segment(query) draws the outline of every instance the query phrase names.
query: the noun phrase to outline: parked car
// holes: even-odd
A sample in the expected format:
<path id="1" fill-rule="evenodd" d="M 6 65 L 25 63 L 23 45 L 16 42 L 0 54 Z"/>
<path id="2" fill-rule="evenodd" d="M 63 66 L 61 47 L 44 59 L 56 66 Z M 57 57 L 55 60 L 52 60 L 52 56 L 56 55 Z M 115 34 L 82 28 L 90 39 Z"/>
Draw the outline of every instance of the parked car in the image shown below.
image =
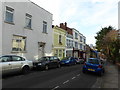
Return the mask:
<path id="1" fill-rule="evenodd" d="M 58 68 L 56 67 L 60 68 L 60 59 L 54 56 L 47 56 L 39 58 L 37 62 L 33 62 L 34 68 L 41 69 L 49 70 L 47 69 L 51 68 L 56 68 L 54 67 Z"/>
<path id="2" fill-rule="evenodd" d="M 28 73 L 33 67 L 33 62 L 25 59 L 26 58 L 20 57 L 22 56 L 12 55 L 3 55 L 5 56 L 1 56 L 0 59 L 0 66 L 2 66 L 2 69 L 1 70 L 3 75 L 6 74 L 19 71 L 20 73 L 20 71 L 24 74 Z"/>
<path id="3" fill-rule="evenodd" d="M 79 64 L 83 64 L 84 63 L 84 59 L 82 58 L 74 58 L 76 59 L 76 63 Z"/>
<path id="4" fill-rule="evenodd" d="M 67 57 L 63 58 L 60 62 L 61 65 L 73 65 L 74 64 L 75 65 L 77 63 L 75 58 L 73 57 Z"/>
<path id="5" fill-rule="evenodd" d="M 104 66 L 101 62 L 101 60 L 96 58 L 89 58 L 85 63 L 83 66 L 83 70 L 82 68 L 83 73 L 85 73 L 89 71 L 90 72 L 94 72 L 100 75 L 100 76 L 103 75 L 104 71 L 105 71 Z"/>

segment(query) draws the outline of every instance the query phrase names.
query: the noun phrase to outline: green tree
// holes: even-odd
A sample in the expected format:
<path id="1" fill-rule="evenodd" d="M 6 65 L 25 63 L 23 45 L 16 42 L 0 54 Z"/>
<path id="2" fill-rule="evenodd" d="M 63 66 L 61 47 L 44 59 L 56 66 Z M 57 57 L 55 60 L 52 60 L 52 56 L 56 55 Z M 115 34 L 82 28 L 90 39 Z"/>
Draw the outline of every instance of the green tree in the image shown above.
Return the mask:
<path id="1" fill-rule="evenodd" d="M 105 27 L 100 30 L 97 34 L 97 36 L 95 36 L 96 42 L 96 47 L 98 50 L 99 51 L 103 49 L 104 49 L 105 44 L 104 46 L 105 43 L 104 42 L 104 38 L 109 31 L 110 33 L 110 31 L 115 29 L 111 26 L 107 27 Z"/>
<path id="2" fill-rule="evenodd" d="M 118 58 L 119 56 L 120 58 L 119 51 L 120 45 L 119 47 L 120 43 L 119 45 L 120 42 L 118 38 L 118 31 L 116 30 L 111 30 L 111 31 L 107 33 L 105 37 L 103 38 L 104 44 L 105 42 L 106 52 L 104 52 L 108 55 L 106 56 L 113 61 L 114 64 Z"/>
<path id="3" fill-rule="evenodd" d="M 97 34 L 96 38 L 95 36 L 96 42 L 96 46 L 99 51 L 103 51 L 101 52 L 105 54 L 103 55 L 106 55 L 108 59 L 108 60 L 112 60 L 114 64 L 117 60 L 118 61 L 120 62 L 120 52 L 119 54 L 120 46 L 120 39 L 118 37 L 118 32 L 119 31 L 115 30 L 116 29 L 111 26 L 108 27 L 102 28 Z"/>

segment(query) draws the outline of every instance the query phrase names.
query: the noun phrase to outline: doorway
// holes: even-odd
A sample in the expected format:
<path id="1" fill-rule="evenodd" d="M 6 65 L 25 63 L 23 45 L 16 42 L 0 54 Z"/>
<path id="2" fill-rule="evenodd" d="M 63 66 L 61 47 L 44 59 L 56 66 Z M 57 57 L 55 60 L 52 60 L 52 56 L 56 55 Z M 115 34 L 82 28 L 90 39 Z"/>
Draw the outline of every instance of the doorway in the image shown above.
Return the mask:
<path id="1" fill-rule="evenodd" d="M 45 43 L 43 42 L 38 42 L 38 58 L 40 58 L 44 56 L 45 54 L 44 47 L 45 49 Z"/>

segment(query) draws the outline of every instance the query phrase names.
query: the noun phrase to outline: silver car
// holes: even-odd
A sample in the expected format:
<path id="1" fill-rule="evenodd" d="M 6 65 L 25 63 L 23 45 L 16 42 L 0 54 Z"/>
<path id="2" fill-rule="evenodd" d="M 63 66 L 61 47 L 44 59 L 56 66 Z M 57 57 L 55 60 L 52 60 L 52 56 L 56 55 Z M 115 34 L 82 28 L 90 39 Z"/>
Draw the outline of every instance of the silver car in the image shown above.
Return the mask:
<path id="1" fill-rule="evenodd" d="M 22 56 L 10 55 L 4 55 L 6 56 L 1 56 L 0 59 L 0 66 L 2 66 L 2 70 L 1 68 L 0 71 L 3 73 L 1 74 L 5 74 L 13 72 L 20 71 L 24 74 L 28 73 L 33 66 L 33 62 L 25 59 L 26 58 L 20 57 Z"/>

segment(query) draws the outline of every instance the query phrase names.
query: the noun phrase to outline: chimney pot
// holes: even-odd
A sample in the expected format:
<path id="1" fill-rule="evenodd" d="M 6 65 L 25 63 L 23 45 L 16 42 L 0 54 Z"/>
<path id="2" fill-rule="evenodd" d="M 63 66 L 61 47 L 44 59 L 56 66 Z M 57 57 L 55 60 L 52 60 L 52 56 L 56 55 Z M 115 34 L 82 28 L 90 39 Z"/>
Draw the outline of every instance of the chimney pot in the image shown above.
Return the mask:
<path id="1" fill-rule="evenodd" d="M 67 23 L 65 21 L 65 27 L 67 27 Z"/>

